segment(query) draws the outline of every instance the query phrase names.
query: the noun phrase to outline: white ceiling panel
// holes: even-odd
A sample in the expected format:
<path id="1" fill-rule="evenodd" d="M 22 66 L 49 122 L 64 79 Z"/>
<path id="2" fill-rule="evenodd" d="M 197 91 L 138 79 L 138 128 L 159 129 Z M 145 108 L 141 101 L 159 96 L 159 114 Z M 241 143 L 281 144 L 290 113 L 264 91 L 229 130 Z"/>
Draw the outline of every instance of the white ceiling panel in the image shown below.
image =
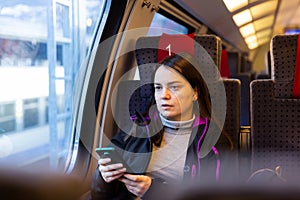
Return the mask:
<path id="1" fill-rule="evenodd" d="M 186 9 L 202 22 L 210 28 L 226 41 L 235 44 L 236 48 L 242 51 L 246 52 L 250 51 L 247 45 L 238 28 L 232 19 L 232 15 L 242 11 L 242 9 L 237 10 L 233 13 L 230 13 L 225 6 L 222 0 L 173 0 L 175 1 L 184 8 Z M 250 8 L 251 5 L 256 5 L 264 1 L 268 7 L 264 9 L 266 10 L 259 8 L 252 9 L 256 17 L 262 18 L 266 15 L 270 16 L 271 11 L 274 16 L 275 23 L 271 27 L 272 33 L 269 37 L 275 34 L 282 34 L 285 27 L 291 26 L 296 27 L 294 26 L 300 27 L 300 0 L 249 0 L 250 6 L 246 6 L 245 8 Z M 279 7 L 274 10 L 274 3 L 279 3 Z M 259 25 L 262 25 L 260 20 Z M 264 37 L 264 44 L 266 39 Z"/>

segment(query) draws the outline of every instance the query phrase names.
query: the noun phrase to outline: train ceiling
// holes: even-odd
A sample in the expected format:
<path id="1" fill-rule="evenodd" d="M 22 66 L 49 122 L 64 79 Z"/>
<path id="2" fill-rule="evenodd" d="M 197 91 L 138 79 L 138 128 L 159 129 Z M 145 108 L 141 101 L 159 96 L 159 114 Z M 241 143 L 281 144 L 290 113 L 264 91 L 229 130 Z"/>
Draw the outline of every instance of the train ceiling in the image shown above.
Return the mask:
<path id="1" fill-rule="evenodd" d="M 173 0 L 175 1 L 184 8 L 190 12 L 203 23 L 224 39 L 231 44 L 234 44 L 234 47 L 241 51 L 246 52 L 257 49 L 262 45 L 268 44 L 273 35 L 278 34 L 283 34 L 287 28 L 295 29 L 300 28 L 300 0 Z M 231 4 L 234 2 L 240 2 L 240 4 L 235 5 Z"/>

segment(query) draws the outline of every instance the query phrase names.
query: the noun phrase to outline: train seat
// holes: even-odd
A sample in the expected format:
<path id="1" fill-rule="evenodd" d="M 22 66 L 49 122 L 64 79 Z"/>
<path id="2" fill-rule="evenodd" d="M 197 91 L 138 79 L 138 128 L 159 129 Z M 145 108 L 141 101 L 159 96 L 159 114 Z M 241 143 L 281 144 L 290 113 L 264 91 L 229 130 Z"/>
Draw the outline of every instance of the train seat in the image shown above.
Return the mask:
<path id="1" fill-rule="evenodd" d="M 253 75 L 249 72 L 241 72 L 241 57 L 239 53 L 237 52 L 232 52 L 225 50 L 223 50 L 222 56 L 221 58 L 223 66 L 220 67 L 222 68 L 228 66 L 229 68 L 229 77 L 227 78 L 231 78 L 240 80 L 241 84 L 241 100 L 240 125 L 243 126 L 249 126 L 250 124 L 250 105 L 249 101 L 250 89 L 250 82 L 252 81 L 252 77 Z"/>
<path id="2" fill-rule="evenodd" d="M 251 83 L 250 95 L 251 109 L 252 161 L 251 167 L 252 171 L 265 167 L 274 169 L 279 165 L 282 169 L 282 176 L 292 180 L 296 179 L 300 177 L 300 134 L 300 101 L 299 97 L 293 97 L 293 84 L 296 59 L 299 59 L 297 52 L 298 35 L 277 35 L 272 38 L 270 50 L 271 51 L 272 79 L 266 80 L 256 80 Z"/>
<path id="3" fill-rule="evenodd" d="M 205 69 L 204 74 L 210 77 L 208 80 L 217 81 L 213 84 L 219 85 L 224 84 L 226 96 L 226 115 L 223 129 L 229 134 L 233 141 L 235 149 L 237 149 L 239 141 L 240 119 L 240 81 L 235 79 L 221 79 L 218 69 L 217 72 Z M 137 39 L 136 46 L 136 56 L 137 64 L 139 69 L 140 79 L 143 82 L 150 82 L 154 68 L 153 67 L 153 63 L 157 63 L 158 61 L 159 42 L 161 38 L 160 36 L 150 36 L 146 37 L 141 37 Z M 202 63 L 206 66 L 212 67 L 216 67 L 220 70 L 221 48 L 221 40 L 217 36 L 211 35 L 200 35 L 194 34 L 194 55 L 196 59 L 201 64 Z M 237 167 L 238 165 L 237 153 L 233 162 L 236 162 L 236 173 L 238 173 Z M 206 54 L 201 53 L 201 47 L 207 52 Z M 208 59 L 213 61 L 211 62 L 208 61 L 207 54 L 211 57 Z M 212 62 L 213 66 L 210 66 Z"/>
<path id="4" fill-rule="evenodd" d="M 123 131 L 128 132 L 131 130 L 133 123 L 137 117 L 142 116 L 147 118 L 146 114 L 153 101 L 152 89 L 152 85 L 148 84 L 142 85 L 139 80 L 122 80 L 118 86 L 117 107 L 115 111 L 116 115 L 115 119 L 118 125 Z M 138 119 L 141 120 L 143 119 Z"/>

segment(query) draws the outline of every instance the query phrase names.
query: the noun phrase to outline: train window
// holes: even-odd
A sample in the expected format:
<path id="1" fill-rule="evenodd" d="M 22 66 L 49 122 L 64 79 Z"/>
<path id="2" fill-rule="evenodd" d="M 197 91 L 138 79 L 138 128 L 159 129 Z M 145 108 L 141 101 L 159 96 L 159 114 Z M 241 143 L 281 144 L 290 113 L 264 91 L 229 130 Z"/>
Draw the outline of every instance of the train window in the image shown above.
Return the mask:
<path id="1" fill-rule="evenodd" d="M 0 165 L 5 164 L 16 166 L 41 166 L 54 169 L 64 170 L 72 141 L 74 136 L 72 132 L 72 121 L 74 117 L 73 94 L 75 84 L 79 69 L 94 41 L 94 34 L 98 26 L 99 17 L 103 16 L 106 0 L 59 0 L 47 1 L 33 0 L 29 1 L 13 0 L 13 1 L 0 1 Z"/>
<path id="2" fill-rule="evenodd" d="M 300 29 L 298 28 L 288 28 L 290 27 L 286 28 L 285 27 L 284 34 L 288 35 L 295 34 L 299 34 L 300 33 Z"/>
<path id="3" fill-rule="evenodd" d="M 161 33 L 174 34 L 184 34 L 188 33 L 188 28 L 181 24 L 176 22 L 173 20 L 159 13 L 155 13 L 154 17 L 151 23 L 149 30 L 147 34 L 149 36 L 158 36 L 163 34 Z"/>

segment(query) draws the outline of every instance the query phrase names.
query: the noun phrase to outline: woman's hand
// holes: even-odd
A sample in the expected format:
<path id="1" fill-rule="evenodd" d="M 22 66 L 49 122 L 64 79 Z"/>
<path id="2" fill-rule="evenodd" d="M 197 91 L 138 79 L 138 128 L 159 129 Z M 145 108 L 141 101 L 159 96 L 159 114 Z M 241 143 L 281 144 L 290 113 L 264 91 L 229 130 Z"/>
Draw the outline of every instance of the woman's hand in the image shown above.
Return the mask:
<path id="1" fill-rule="evenodd" d="M 135 195 L 139 197 L 142 197 L 148 190 L 151 184 L 152 180 L 149 176 L 140 175 L 124 174 L 125 175 L 121 178 L 119 180 L 125 184 L 128 190 L 129 191 Z"/>
<path id="2" fill-rule="evenodd" d="M 100 158 L 98 161 L 99 166 L 99 170 L 102 176 L 105 181 L 105 182 L 109 183 L 113 181 L 114 180 L 119 179 L 122 175 L 123 177 L 124 173 L 126 170 L 121 163 L 112 164 L 108 164 L 112 161 L 111 160 L 110 158 Z"/>

